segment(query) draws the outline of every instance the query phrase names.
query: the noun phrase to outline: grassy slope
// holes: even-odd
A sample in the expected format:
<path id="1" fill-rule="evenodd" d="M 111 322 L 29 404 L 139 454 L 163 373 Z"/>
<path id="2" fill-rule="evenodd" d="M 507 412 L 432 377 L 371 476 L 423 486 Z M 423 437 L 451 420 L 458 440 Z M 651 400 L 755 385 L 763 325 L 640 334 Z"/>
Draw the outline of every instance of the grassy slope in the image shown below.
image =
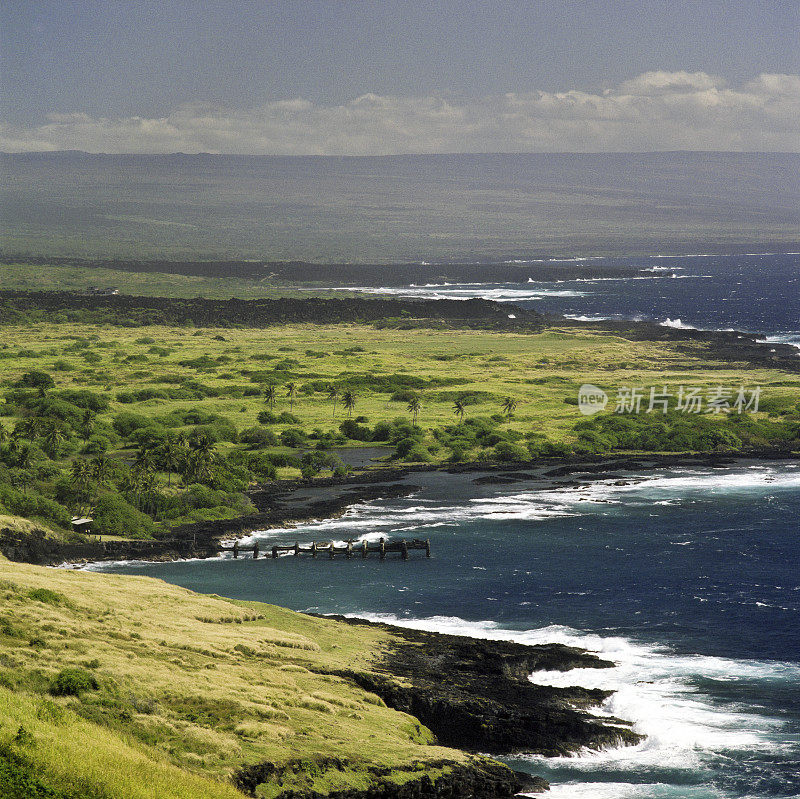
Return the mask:
<path id="1" fill-rule="evenodd" d="M 326 672 L 335 669 L 369 667 L 370 657 L 389 642 L 386 632 L 307 617 L 273 606 L 199 595 L 152 579 L 44 569 L 0 561 L 0 759 L 19 756 L 35 774 L 59 796 L 195 798 L 241 796 L 230 784 L 230 774 L 242 764 L 333 756 L 347 759 L 350 768 L 314 777 L 310 768 L 291 777 L 296 787 L 363 787 L 369 783 L 367 766 L 390 767 L 395 781 L 411 780 L 431 761 L 466 762 L 467 755 L 430 744 L 431 735 L 411 717 L 386 708 L 379 699 Z M 65 667 L 81 667 L 95 676 L 100 688 L 69 697 L 52 697 L 47 691 L 55 675 Z M 262 797 L 276 796 L 275 786 L 260 788 Z"/>

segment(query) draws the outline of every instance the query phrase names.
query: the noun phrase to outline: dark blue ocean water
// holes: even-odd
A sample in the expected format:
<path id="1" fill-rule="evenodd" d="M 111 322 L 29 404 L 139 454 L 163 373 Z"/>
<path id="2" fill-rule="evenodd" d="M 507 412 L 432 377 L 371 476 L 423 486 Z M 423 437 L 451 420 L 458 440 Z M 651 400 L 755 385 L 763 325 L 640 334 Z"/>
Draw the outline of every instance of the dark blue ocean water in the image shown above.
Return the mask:
<path id="1" fill-rule="evenodd" d="M 617 691 L 601 711 L 631 719 L 648 738 L 641 746 L 565 759 L 526 758 L 513 762 L 553 781 L 553 797 L 755 797 L 800 795 L 800 579 L 799 569 L 800 465 L 762 464 L 724 469 L 681 469 L 636 476 L 625 486 L 606 479 L 581 488 L 521 482 L 503 486 L 475 484 L 476 475 L 414 474 L 410 481 L 421 487 L 410 497 L 357 505 L 346 516 L 290 531 L 271 531 L 256 535 L 265 547 L 275 540 L 339 539 L 391 535 L 430 537 L 435 557 L 398 560 L 227 559 L 166 564 L 128 564 L 102 568 L 158 577 L 201 591 L 272 602 L 301 610 L 355 614 L 425 628 L 534 643 L 555 640 L 587 647 L 617 662 L 615 670 L 536 675 L 539 682 L 607 687 Z"/>
<path id="2" fill-rule="evenodd" d="M 480 297 L 511 302 L 543 311 L 590 319 L 637 319 L 705 329 L 735 329 L 764 334 L 777 341 L 800 343 L 800 253 L 720 256 L 647 256 L 624 258 L 574 259 L 598 266 L 622 264 L 648 270 L 646 276 L 619 279 L 569 280 L 556 283 L 527 282 L 525 262 L 520 262 L 520 283 L 436 284 L 387 289 L 369 289 L 370 292 L 388 292 L 405 296 L 452 298 Z M 531 271 L 541 261 L 530 261 Z"/>

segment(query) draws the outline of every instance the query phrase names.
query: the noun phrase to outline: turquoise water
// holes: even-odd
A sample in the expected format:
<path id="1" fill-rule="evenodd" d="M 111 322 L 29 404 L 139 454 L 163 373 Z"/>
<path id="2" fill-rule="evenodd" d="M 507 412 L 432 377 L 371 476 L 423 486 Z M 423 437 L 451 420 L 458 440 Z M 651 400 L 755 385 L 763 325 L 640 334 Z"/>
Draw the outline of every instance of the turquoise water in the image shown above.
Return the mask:
<path id="1" fill-rule="evenodd" d="M 222 559 L 164 564 L 129 563 L 98 567 L 106 570 L 155 576 L 200 591 L 272 602 L 300 610 L 353 614 L 422 628 L 531 643 L 557 641 L 584 646 L 616 662 L 615 669 L 533 675 L 536 682 L 610 687 L 616 692 L 600 711 L 630 719 L 648 739 L 637 747 L 585 753 L 578 758 L 520 758 L 510 762 L 552 781 L 552 797 L 800 797 L 800 535 L 800 465 L 772 463 L 740 467 L 671 470 L 597 481 L 578 486 L 542 486 L 524 481 L 500 486 L 475 483 L 476 475 L 416 474 L 407 479 L 417 487 L 409 497 L 355 505 L 344 517 L 287 531 L 273 530 L 256 535 L 263 548 L 275 541 L 397 536 L 431 538 L 434 557 L 402 560 Z"/>

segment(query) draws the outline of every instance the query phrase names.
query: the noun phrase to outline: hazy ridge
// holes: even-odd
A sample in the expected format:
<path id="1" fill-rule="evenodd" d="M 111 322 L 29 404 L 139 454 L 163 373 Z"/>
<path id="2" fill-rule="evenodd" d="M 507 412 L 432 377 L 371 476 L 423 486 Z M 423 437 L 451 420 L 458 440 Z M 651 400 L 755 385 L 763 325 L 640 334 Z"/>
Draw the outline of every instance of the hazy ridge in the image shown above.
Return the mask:
<path id="1" fill-rule="evenodd" d="M 665 252 L 739 252 L 795 249 L 800 241 L 800 154 L 692 152 L 625 154 L 511 154 L 368 157 L 278 157 L 207 155 L 95 155 L 73 152 L 0 155 L 0 210 L 3 228 L 0 246 L 5 254 L 134 258 L 245 258 L 331 262 L 453 261 Z"/>

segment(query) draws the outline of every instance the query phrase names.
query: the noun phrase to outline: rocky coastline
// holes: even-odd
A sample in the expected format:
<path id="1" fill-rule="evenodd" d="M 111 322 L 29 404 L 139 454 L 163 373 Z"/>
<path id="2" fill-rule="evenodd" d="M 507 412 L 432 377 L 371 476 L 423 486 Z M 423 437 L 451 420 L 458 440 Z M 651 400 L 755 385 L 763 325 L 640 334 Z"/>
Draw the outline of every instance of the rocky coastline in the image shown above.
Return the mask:
<path id="1" fill-rule="evenodd" d="M 502 756 L 524 752 L 549 756 L 565 756 L 582 750 L 634 745 L 644 739 L 623 719 L 593 715 L 588 709 L 600 706 L 613 692 L 595 689 L 535 685 L 535 671 L 567 671 L 578 668 L 611 668 L 614 664 L 582 649 L 558 644 L 528 646 L 505 641 L 488 641 L 447 634 L 414 630 L 342 616 L 325 616 L 342 623 L 378 627 L 389 633 L 392 643 L 378 655 L 369 670 L 336 670 L 324 672 L 347 680 L 380 697 L 391 708 L 413 716 L 434 733 L 437 743 L 474 754 L 467 765 L 441 762 L 442 773 L 421 773 L 419 779 L 399 785 L 391 781 L 390 772 L 369 771 L 373 787 L 364 791 L 346 790 L 329 794 L 336 799 L 501 799 L 523 793 L 537 793 L 549 789 L 544 779 L 518 772 L 484 755 Z M 246 794 L 255 796 L 258 784 L 284 781 L 289 775 L 294 784 L 310 764 L 294 761 L 278 765 L 270 762 L 247 765 L 234 774 L 234 783 Z M 312 766 L 317 771 L 346 771 L 354 765 L 339 758 L 320 758 Z M 280 795 L 286 799 L 317 799 L 317 793 L 297 791 Z"/>
<path id="2" fill-rule="evenodd" d="M 774 448 L 741 453 L 643 454 L 542 458 L 535 461 L 507 464 L 473 462 L 453 465 L 425 464 L 396 467 L 378 467 L 339 478 L 334 477 L 276 481 L 253 488 L 247 493 L 257 512 L 230 519 L 195 523 L 173 528 L 168 535 L 146 540 L 105 540 L 61 541 L 35 530 L 24 534 L 0 527 L 0 553 L 10 560 L 41 565 L 81 565 L 96 561 L 135 560 L 163 561 L 214 557 L 219 554 L 221 542 L 243 537 L 260 530 L 292 527 L 322 519 L 338 518 L 356 503 L 408 495 L 419 488 L 413 482 L 414 473 L 441 472 L 453 474 L 477 474 L 478 484 L 509 484 L 533 480 L 543 488 L 550 488 L 557 480 L 559 486 L 580 485 L 594 480 L 618 477 L 617 472 L 641 472 L 670 467 L 720 467 L 759 461 L 798 460 L 800 454 Z"/>

